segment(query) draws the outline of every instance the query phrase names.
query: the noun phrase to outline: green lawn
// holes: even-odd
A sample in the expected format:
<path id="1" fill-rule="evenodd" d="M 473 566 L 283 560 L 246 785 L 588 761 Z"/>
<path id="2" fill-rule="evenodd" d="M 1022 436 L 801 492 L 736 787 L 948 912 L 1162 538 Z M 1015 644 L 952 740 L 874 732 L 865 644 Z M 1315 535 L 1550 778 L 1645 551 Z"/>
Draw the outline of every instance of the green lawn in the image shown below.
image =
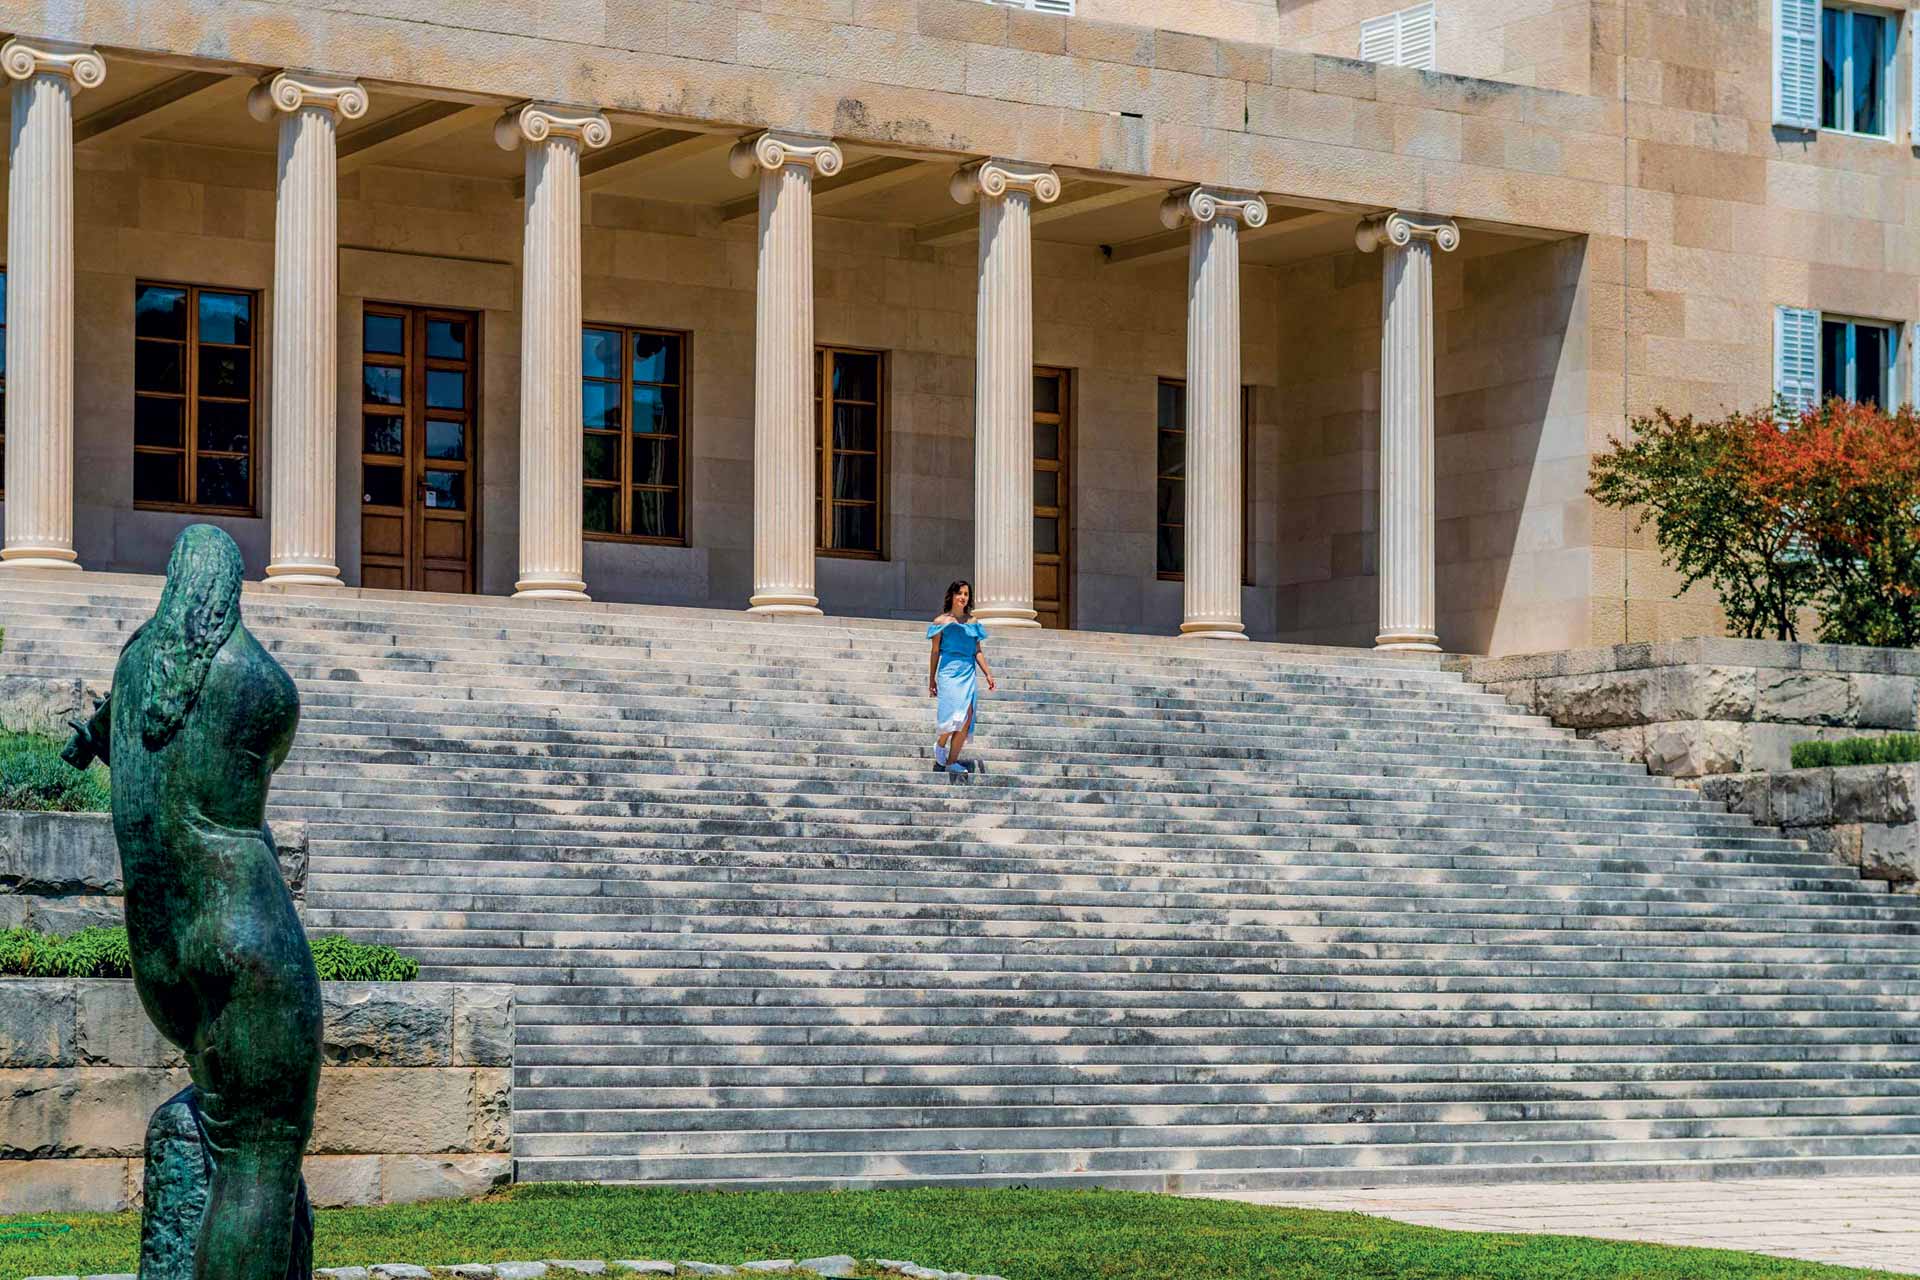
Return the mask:
<path id="1" fill-rule="evenodd" d="M 1544 1236 L 1506 1236 L 1448 1232 L 1353 1215 L 1103 1191 L 937 1190 L 837 1193 L 707 1193 L 576 1186 L 522 1186 L 484 1201 L 323 1211 L 319 1216 L 317 1266 L 400 1261 L 428 1264 L 540 1258 L 689 1258 L 719 1262 L 838 1253 L 908 1259 L 931 1267 L 1000 1274 L 1011 1280 L 1312 1280 L 1708 1280 L 1869 1277 L 1878 1273 L 1728 1253 Z M 136 1214 L 0 1219 L 0 1278 L 132 1271 L 136 1262 Z M 69 1225 L 65 1233 L 22 1239 L 29 1221 Z"/>

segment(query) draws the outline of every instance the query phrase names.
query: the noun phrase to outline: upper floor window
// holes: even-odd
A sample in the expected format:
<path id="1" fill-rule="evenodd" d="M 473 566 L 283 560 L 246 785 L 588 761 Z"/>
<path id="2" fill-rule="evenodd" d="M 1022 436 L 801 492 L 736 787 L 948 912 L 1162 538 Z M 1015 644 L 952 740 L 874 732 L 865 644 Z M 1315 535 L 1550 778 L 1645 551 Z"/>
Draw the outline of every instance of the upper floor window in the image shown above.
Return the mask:
<path id="1" fill-rule="evenodd" d="M 1070 16 L 1075 13 L 1075 0 L 987 0 L 991 3 L 1040 12 Z"/>
<path id="2" fill-rule="evenodd" d="M 142 282 L 135 285 L 134 505 L 233 514 L 252 514 L 255 504 L 253 467 L 258 382 L 255 355 L 255 296 L 253 292 Z"/>
<path id="3" fill-rule="evenodd" d="M 884 356 L 878 352 L 819 347 L 816 354 L 815 406 L 818 414 L 816 449 L 819 503 L 816 540 L 820 551 L 875 558 L 881 557 L 883 404 L 884 400 Z"/>
<path id="4" fill-rule="evenodd" d="M 685 543 L 685 335 L 667 331 L 591 326 L 583 329 L 584 529 L 587 535 L 678 544 Z"/>
<path id="5" fill-rule="evenodd" d="M 1363 22 L 1360 31 L 1359 57 L 1364 61 L 1429 70 L 1435 69 L 1437 17 L 1434 3 L 1424 3 Z"/>
<path id="6" fill-rule="evenodd" d="M 1893 64 L 1897 27 L 1892 14 L 1871 10 L 1828 5 L 1822 10 L 1820 128 L 1877 137 L 1891 137 Z"/>
<path id="7" fill-rule="evenodd" d="M 1897 398 L 1893 394 L 1893 379 L 1896 349 L 1894 326 L 1883 323 L 1835 318 L 1822 316 L 1821 326 L 1820 398 L 1867 402 L 1891 408 Z"/>

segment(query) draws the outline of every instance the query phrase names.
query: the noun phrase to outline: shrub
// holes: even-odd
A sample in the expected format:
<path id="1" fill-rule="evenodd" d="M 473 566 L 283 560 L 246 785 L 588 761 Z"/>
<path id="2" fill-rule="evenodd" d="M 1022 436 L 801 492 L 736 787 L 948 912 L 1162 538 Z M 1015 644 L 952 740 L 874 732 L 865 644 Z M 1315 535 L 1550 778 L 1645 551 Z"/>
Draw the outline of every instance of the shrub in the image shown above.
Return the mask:
<path id="1" fill-rule="evenodd" d="M 87 977 L 128 978 L 132 973 L 127 933 L 123 926 L 86 928 L 64 938 L 19 927 L 0 932 L 0 975 L 31 977 Z M 358 943 L 336 935 L 313 939 L 312 950 L 320 980 L 411 981 L 418 977 L 419 963 L 387 946 Z"/>
<path id="2" fill-rule="evenodd" d="M 1795 744 L 1791 751 L 1791 762 L 1794 768 L 1807 768 L 1881 764 L 1902 764 L 1920 762 L 1920 734 L 1893 734 L 1883 738 L 1856 738 L 1837 741 L 1808 741 Z"/>
<path id="3" fill-rule="evenodd" d="M 96 764 L 85 770 L 75 770 L 59 757 L 61 746 L 49 737 L 0 729 L 0 809 L 51 812 L 104 812 L 110 809 L 109 773 L 104 766 Z"/>

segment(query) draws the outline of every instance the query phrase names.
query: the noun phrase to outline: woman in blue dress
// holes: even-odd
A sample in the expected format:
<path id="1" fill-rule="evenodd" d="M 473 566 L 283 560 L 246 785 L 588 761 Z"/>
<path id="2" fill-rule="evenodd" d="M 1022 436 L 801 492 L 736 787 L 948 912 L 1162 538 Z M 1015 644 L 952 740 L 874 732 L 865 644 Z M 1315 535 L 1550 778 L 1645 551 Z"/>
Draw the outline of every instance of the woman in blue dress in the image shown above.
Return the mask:
<path id="1" fill-rule="evenodd" d="M 987 636 L 983 625 L 971 620 L 971 584 L 961 579 L 947 588 L 942 614 L 927 629 L 930 642 L 928 696 L 937 698 L 936 765 L 955 775 L 968 773 L 960 755 L 975 723 L 978 696 L 976 672 L 985 677 L 989 693 L 997 688 L 981 645 Z"/>

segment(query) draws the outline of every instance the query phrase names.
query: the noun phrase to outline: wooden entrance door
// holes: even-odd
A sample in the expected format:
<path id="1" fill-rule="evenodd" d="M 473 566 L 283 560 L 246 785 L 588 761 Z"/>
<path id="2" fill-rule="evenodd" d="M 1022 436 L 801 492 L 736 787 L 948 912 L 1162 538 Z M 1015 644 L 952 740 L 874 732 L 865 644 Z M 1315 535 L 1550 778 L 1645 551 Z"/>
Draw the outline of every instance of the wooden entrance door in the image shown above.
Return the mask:
<path id="1" fill-rule="evenodd" d="M 1071 379 L 1067 370 L 1039 368 L 1034 373 L 1034 605 L 1042 627 L 1064 630 L 1070 626 L 1070 481 Z"/>
<path id="2" fill-rule="evenodd" d="M 478 467 L 478 315 L 470 312 L 367 303 L 363 312 L 362 445 L 362 586 L 461 593 L 474 591 L 475 525 Z"/>

